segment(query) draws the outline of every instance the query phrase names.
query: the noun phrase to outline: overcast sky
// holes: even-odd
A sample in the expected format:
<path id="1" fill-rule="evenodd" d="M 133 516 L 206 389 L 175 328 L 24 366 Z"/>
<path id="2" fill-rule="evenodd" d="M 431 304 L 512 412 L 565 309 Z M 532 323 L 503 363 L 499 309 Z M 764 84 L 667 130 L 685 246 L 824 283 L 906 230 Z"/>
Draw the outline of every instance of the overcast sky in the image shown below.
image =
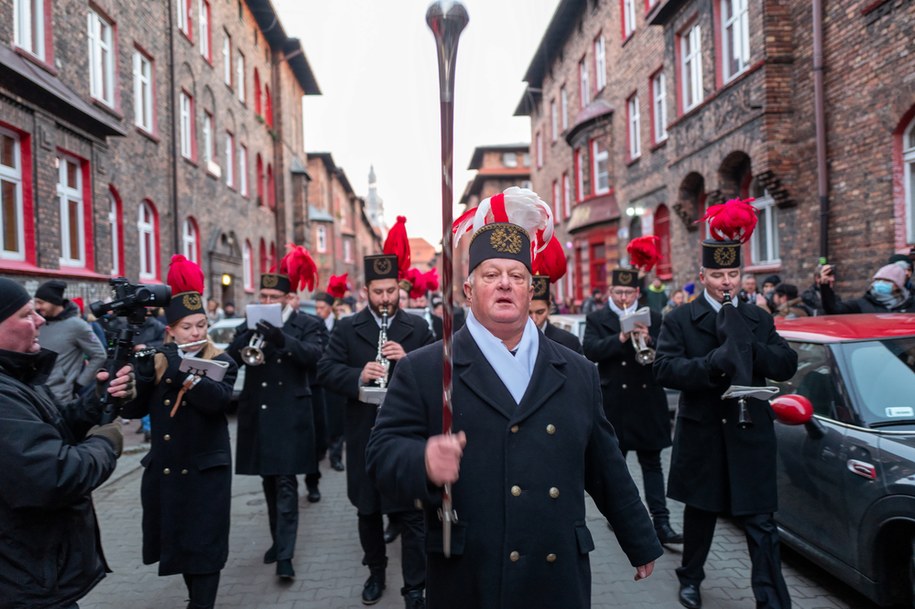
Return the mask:
<path id="1" fill-rule="evenodd" d="M 433 37 L 424 20 L 429 0 L 273 0 L 288 36 L 299 37 L 323 95 L 304 98 L 305 145 L 307 151 L 331 152 L 337 165 L 343 168 L 357 195 L 367 194 L 369 166 L 374 166 L 389 226 L 399 214 L 408 216 L 407 235 L 438 243 L 441 238 L 440 123 L 437 58 Z M 525 88 L 522 80 L 559 0 L 462 0 L 471 19 L 460 38 L 457 56 L 455 98 L 454 200 L 456 204 L 473 173 L 466 170 L 475 146 L 530 141 L 530 119 L 512 116 Z"/>

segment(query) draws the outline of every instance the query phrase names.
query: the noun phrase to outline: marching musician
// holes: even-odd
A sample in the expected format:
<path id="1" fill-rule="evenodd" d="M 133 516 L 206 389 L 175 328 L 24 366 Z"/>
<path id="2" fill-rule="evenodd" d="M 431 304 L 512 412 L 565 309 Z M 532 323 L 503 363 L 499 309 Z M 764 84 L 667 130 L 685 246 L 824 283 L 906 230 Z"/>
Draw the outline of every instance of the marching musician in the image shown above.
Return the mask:
<path id="1" fill-rule="evenodd" d="M 231 495 L 231 449 L 226 417 L 237 372 L 235 362 L 207 339 L 208 322 L 202 298 L 204 275 L 199 266 L 179 254 L 171 259 L 167 280 L 172 289 L 172 297 L 166 309 L 166 340 L 153 357 L 137 361 L 138 398 L 123 407 L 123 416 L 133 418 L 149 415 L 151 434 L 150 450 L 142 462 L 144 469 L 141 486 L 143 545 L 143 564 L 159 563 L 159 576 L 182 573 L 190 598 L 188 609 L 210 609 L 214 607 L 221 570 L 227 561 Z M 180 371 L 179 367 L 187 357 L 220 362 L 225 368 L 225 376 L 217 380 L 200 373 Z"/>
<path id="2" fill-rule="evenodd" d="M 663 320 L 653 372 L 661 385 L 681 390 L 668 486 L 668 497 L 684 503 L 684 551 L 677 573 L 680 585 L 679 602 L 689 609 L 701 608 L 700 585 L 705 575 L 703 567 L 710 549 L 718 514 L 730 514 L 744 527 L 751 563 L 751 583 L 758 609 L 786 609 L 792 605 L 781 571 L 778 530 L 772 514 L 777 510 L 776 449 L 772 410 L 766 400 L 750 398 L 743 413 L 737 399 L 722 399 L 722 395 L 733 385 L 764 386 L 766 379 L 785 381 L 792 377 L 797 367 L 797 355 L 775 331 L 772 316 L 760 308 L 739 300 L 741 251 L 756 224 L 756 209 L 747 201 L 734 200 L 710 207 L 702 221 L 708 220 L 711 237 L 702 243 L 702 265 L 698 276 L 705 290 L 694 301 L 674 309 Z M 752 419 L 752 425 L 741 424 L 740 419 Z"/>
<path id="3" fill-rule="evenodd" d="M 539 330 L 543 332 L 546 337 L 580 354 L 583 352 L 581 342 L 577 336 L 550 323 L 549 317 L 551 305 L 550 288 L 551 284 L 550 277 L 543 275 L 534 275 L 532 279 L 533 293 L 529 310 L 530 317 Z"/>
<path id="4" fill-rule="evenodd" d="M 639 268 L 621 268 L 613 270 L 607 306 L 587 315 L 584 339 L 584 356 L 598 364 L 605 414 L 616 432 L 624 457 L 630 450 L 635 451 L 642 471 L 644 498 L 652 518 L 659 541 L 663 544 L 683 544 L 683 537 L 671 527 L 665 496 L 665 482 L 660 452 L 671 445 L 671 425 L 665 390 L 653 377 L 651 361 L 661 325 L 661 314 L 650 310 L 650 326 L 638 322 L 630 333 L 622 331 L 621 317 L 635 313 L 641 294 Z M 634 252 L 639 243 L 635 238 L 629 245 Z M 646 273 L 656 261 L 645 263 Z"/>
<path id="5" fill-rule="evenodd" d="M 409 246 L 401 217 L 398 222 L 390 231 L 384 247 L 385 254 L 365 257 L 365 295 L 369 305 L 353 316 L 339 319 L 319 366 L 319 381 L 326 387 L 334 387 L 346 396 L 344 432 L 346 451 L 347 493 L 352 504 L 357 509 L 359 538 L 364 554 L 363 563 L 371 571 L 362 591 L 362 602 L 369 605 L 378 602 L 386 586 L 385 572 L 387 561 L 384 537 L 383 512 L 400 521 L 402 532 L 402 552 L 403 594 L 408 609 L 422 607 L 425 584 L 425 557 L 422 513 L 412 504 L 393 504 L 380 495 L 365 469 L 365 450 L 379 405 L 359 401 L 360 387 L 375 386 L 379 379 L 387 380 L 399 361 L 410 351 L 432 342 L 432 335 L 424 319 L 399 310 L 398 270 L 409 268 Z"/>
<path id="6" fill-rule="evenodd" d="M 295 575 L 292 563 L 297 533 L 299 513 L 297 475 L 316 471 L 315 431 L 308 369 L 315 366 L 321 355 L 326 331 L 324 324 L 316 318 L 300 313 L 293 305 L 296 291 L 304 285 L 313 290 L 318 270 L 303 246 L 289 246 L 289 251 L 280 262 L 279 272 L 263 273 L 260 279 L 259 302 L 263 304 L 279 303 L 282 307 L 283 326 L 278 327 L 264 320 L 257 323 L 256 329 L 240 329 L 227 351 L 237 363 L 246 365 L 245 383 L 239 400 L 236 457 L 236 473 L 243 475 L 260 475 L 267 505 L 272 544 L 264 555 L 264 564 L 276 563 L 276 575 L 281 579 L 293 579 Z M 258 350 L 250 348 L 262 340 L 264 345 Z"/>

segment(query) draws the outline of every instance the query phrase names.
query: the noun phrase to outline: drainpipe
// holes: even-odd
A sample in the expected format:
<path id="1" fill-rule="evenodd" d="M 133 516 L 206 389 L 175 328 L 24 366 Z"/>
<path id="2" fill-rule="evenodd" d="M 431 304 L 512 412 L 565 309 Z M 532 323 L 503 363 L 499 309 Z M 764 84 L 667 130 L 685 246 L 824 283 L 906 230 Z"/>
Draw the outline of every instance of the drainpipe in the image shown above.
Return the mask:
<path id="1" fill-rule="evenodd" d="M 828 259 L 828 251 L 829 217 L 830 205 L 828 195 L 828 179 L 826 127 L 824 90 L 823 23 L 822 17 L 823 11 L 822 0 L 812 0 L 813 52 L 813 65 L 816 142 L 817 190 L 819 203 L 820 237 L 819 250 L 820 256 Z"/>
<path id="2" fill-rule="evenodd" d="M 177 251 L 179 242 L 178 193 L 178 155 L 176 147 L 177 141 L 177 124 L 175 110 L 177 106 L 177 97 L 176 74 L 174 62 L 174 36 L 173 17 L 174 5 L 173 0 L 168 0 L 167 4 L 168 8 L 169 70 L 169 81 L 171 85 L 171 111 L 170 116 L 172 175 L 171 184 L 171 210 L 173 219 L 172 226 L 173 251 Z"/>

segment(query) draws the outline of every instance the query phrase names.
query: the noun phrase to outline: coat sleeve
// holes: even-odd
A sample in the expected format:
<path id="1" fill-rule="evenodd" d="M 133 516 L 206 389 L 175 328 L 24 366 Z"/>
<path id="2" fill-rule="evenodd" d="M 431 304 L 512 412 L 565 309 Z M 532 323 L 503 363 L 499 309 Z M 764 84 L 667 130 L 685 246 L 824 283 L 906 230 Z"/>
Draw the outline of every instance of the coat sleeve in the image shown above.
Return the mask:
<path id="1" fill-rule="evenodd" d="M 689 314 L 685 307 L 681 315 L 676 308 L 663 321 L 658 339 L 653 370 L 656 381 L 662 386 L 683 391 L 701 391 L 721 386 L 724 382 L 720 374 L 715 373 L 708 361 L 708 355 L 693 357 L 687 356 L 685 332 L 678 318 Z"/>
<path id="2" fill-rule="evenodd" d="M 298 314 L 296 318 L 297 330 L 296 334 L 286 333 L 286 342 L 281 352 L 289 354 L 295 362 L 304 367 L 315 366 L 321 357 L 326 339 L 326 329 L 323 324 L 303 314 Z"/>
<path id="3" fill-rule="evenodd" d="M 586 358 L 594 362 L 605 360 L 622 359 L 624 345 L 619 341 L 620 332 L 609 333 L 602 327 L 598 318 L 600 313 L 595 313 L 587 316 L 583 345 L 583 352 Z"/>
<path id="4" fill-rule="evenodd" d="M 218 381 L 204 377 L 199 383 L 186 392 L 186 397 L 188 405 L 201 412 L 209 414 L 217 414 L 225 412 L 230 403 L 237 373 L 237 367 L 233 359 L 226 354 L 222 354 L 213 359 L 229 363 L 229 367 L 222 380 Z M 178 372 L 179 382 L 183 382 L 184 373 Z"/>
<path id="5" fill-rule="evenodd" d="M 105 349 L 88 323 L 82 322 L 82 328 L 76 338 L 79 350 L 86 358 L 86 363 L 82 371 L 77 377 L 76 382 L 80 387 L 85 387 L 94 382 L 97 371 L 104 367 L 107 358 Z"/>
<path id="6" fill-rule="evenodd" d="M 122 406 L 121 416 L 128 418 L 140 418 L 149 414 L 149 402 L 155 387 L 155 358 L 165 358 L 164 353 L 157 353 L 151 357 L 133 358 L 134 370 L 137 394 L 135 398 Z"/>
<path id="7" fill-rule="evenodd" d="M 242 324 L 238 328 L 232 341 L 225 351 L 236 363 L 239 367 L 244 364 L 241 358 L 241 350 L 248 345 L 253 334 L 253 330 L 248 329 L 246 324 Z"/>
<path id="8" fill-rule="evenodd" d="M 318 382 L 323 386 L 352 400 L 358 399 L 359 385 L 359 378 L 365 362 L 357 366 L 350 365 L 350 357 L 347 340 L 344 336 L 352 333 L 352 325 L 341 321 L 332 333 L 324 354 L 318 363 Z"/>
<path id="9" fill-rule="evenodd" d="M 754 376 L 759 376 L 776 381 L 787 381 L 797 372 L 798 355 L 776 331 L 771 320 L 767 320 L 768 327 L 767 336 L 765 342 L 757 341 L 753 343 Z"/>
<path id="10" fill-rule="evenodd" d="M 820 284 L 820 291 L 822 307 L 826 315 L 837 314 L 853 314 L 862 312 L 857 299 L 846 301 L 839 300 L 832 287 L 827 284 Z"/>

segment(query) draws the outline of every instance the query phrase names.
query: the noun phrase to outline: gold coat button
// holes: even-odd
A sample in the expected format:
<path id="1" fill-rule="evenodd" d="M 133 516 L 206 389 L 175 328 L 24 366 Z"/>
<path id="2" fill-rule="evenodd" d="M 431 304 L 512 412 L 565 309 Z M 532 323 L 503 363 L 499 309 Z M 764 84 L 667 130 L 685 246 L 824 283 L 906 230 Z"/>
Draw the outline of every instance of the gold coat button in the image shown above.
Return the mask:
<path id="1" fill-rule="evenodd" d="M 282 359 L 280 358 L 278 358 L 277 361 L 278 365 L 280 363 L 282 363 Z"/>
<path id="2" fill-rule="evenodd" d="M 165 382 L 167 383 L 165 384 L 170 384 L 172 383 L 172 379 L 171 378 L 167 378 Z"/>
<path id="3" fill-rule="evenodd" d="M 182 475 L 184 475 L 188 474 L 188 470 L 186 469 L 182 469 L 181 472 Z"/>
<path id="4" fill-rule="evenodd" d="M 266 404 L 262 404 L 261 407 L 263 409 L 267 409 L 267 405 Z"/>
<path id="5" fill-rule="evenodd" d="M 559 497 L 559 489 L 555 487 L 551 487 L 549 490 L 549 494 L 551 498 L 555 499 Z"/>
<path id="6" fill-rule="evenodd" d="M 261 384 L 262 387 L 267 387 L 268 385 L 269 384 L 265 381 L 264 380 Z"/>
<path id="7" fill-rule="evenodd" d="M 721 420 L 722 424 L 726 424 L 728 419 L 724 418 Z"/>
<path id="8" fill-rule="evenodd" d="M 622 366 L 626 366 L 627 364 L 627 362 L 626 361 L 622 361 L 621 364 Z"/>
<path id="9" fill-rule="evenodd" d="M 181 406 L 185 406 L 187 405 L 186 401 L 182 401 L 181 404 Z"/>
<path id="10" fill-rule="evenodd" d="M 166 407 L 167 406 L 171 405 L 171 400 L 167 399 L 165 399 L 163 403 Z"/>
<path id="11" fill-rule="evenodd" d="M 518 551 L 512 551 L 510 554 L 510 559 L 512 562 L 516 562 L 520 559 L 520 555 Z"/>
<path id="12" fill-rule="evenodd" d="M 172 471 L 168 468 L 164 468 L 163 473 L 165 475 L 169 475 L 171 472 Z"/>
<path id="13" fill-rule="evenodd" d="M 511 432 L 513 433 L 517 433 L 519 430 L 519 426 L 517 425 L 513 425 L 510 429 Z"/>
<path id="14" fill-rule="evenodd" d="M 283 382 L 282 381 L 278 381 L 278 385 L 281 386 L 283 385 Z"/>
<path id="15" fill-rule="evenodd" d="M 647 384 L 644 384 L 643 382 L 642 387 L 644 389 L 648 388 L 647 387 Z"/>
<path id="16" fill-rule="evenodd" d="M 515 485 L 511 487 L 511 492 L 513 496 L 520 496 L 522 491 L 520 487 L 516 485 Z"/>
<path id="17" fill-rule="evenodd" d="M 551 435 L 555 434 L 556 430 L 556 426 L 552 424 L 548 424 L 546 427 L 546 432 Z"/>
<path id="18" fill-rule="evenodd" d="M 549 553 L 546 557 L 547 562 L 551 562 L 549 563 L 555 562 L 557 557 L 554 553 Z"/>
<path id="19" fill-rule="evenodd" d="M 622 389 L 627 389 L 627 385 L 626 384 L 622 384 Z"/>
<path id="20" fill-rule="evenodd" d="M 171 437 L 170 434 L 165 434 L 164 436 L 164 440 L 166 441 L 170 441 Z"/>

